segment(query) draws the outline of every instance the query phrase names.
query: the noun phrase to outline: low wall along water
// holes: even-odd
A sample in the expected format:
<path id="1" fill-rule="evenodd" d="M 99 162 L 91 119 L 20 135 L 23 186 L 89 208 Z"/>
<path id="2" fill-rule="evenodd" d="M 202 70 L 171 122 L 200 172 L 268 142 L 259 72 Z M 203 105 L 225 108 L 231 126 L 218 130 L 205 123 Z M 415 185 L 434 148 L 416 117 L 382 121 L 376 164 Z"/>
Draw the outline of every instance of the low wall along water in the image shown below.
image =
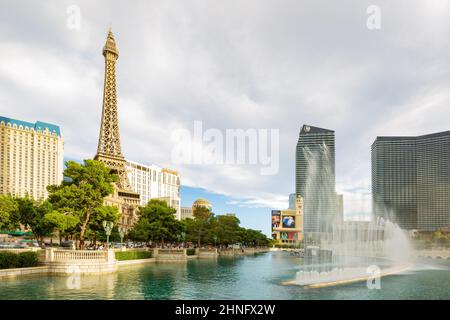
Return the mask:
<path id="1" fill-rule="evenodd" d="M 154 248 L 154 255 L 156 259 L 157 262 L 164 262 L 168 261 L 170 262 L 183 261 L 187 261 L 187 254 L 186 249 L 160 249 L 156 248 L 155 250 Z"/>
<path id="2" fill-rule="evenodd" d="M 252 255 L 259 252 L 269 252 L 268 248 L 253 248 L 237 249 L 229 248 L 225 249 L 207 248 L 199 248 L 195 249 L 195 255 L 187 255 L 187 249 L 161 249 L 157 248 L 153 249 L 153 258 L 125 261 L 117 261 L 115 258 L 115 250 L 112 249 L 103 251 L 81 250 L 67 250 L 54 248 L 50 248 L 43 250 L 36 248 L 28 249 L 7 249 L 7 251 L 16 253 L 28 251 L 40 251 L 40 256 L 41 266 L 28 268 L 6 269 L 0 270 L 0 278 L 13 277 L 36 274 L 49 274 L 62 275 L 85 274 L 110 273 L 116 272 L 119 266 L 124 265 L 141 264 L 155 262 L 165 263 L 168 262 L 186 262 L 190 259 L 204 259 L 208 258 L 213 259 L 219 256 L 238 256 L 246 254 Z"/>
<path id="3" fill-rule="evenodd" d="M 217 258 L 218 256 L 218 250 L 215 248 L 201 248 L 196 250 L 196 254 L 199 259 L 208 258 L 206 259 L 213 258 Z"/>
<path id="4" fill-rule="evenodd" d="M 117 269 L 115 255 L 113 250 L 101 251 L 79 250 L 64 250 L 51 248 L 46 250 L 45 255 L 45 263 L 48 267 L 48 272 L 56 274 L 68 274 L 79 273 L 83 274 L 96 273 L 104 273 L 115 272 Z"/>

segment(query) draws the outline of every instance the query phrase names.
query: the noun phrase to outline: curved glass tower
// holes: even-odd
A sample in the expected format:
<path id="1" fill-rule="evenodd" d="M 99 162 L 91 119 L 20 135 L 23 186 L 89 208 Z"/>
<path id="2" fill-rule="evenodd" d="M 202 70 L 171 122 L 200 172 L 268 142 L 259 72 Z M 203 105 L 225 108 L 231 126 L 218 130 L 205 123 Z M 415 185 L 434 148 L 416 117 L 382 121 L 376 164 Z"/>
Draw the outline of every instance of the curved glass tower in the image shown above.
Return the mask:
<path id="1" fill-rule="evenodd" d="M 302 196 L 304 200 L 304 227 L 305 233 L 320 232 L 325 232 L 330 229 L 336 217 L 335 167 L 335 135 L 334 131 L 307 125 L 303 125 L 299 135 L 296 151 L 296 194 Z"/>

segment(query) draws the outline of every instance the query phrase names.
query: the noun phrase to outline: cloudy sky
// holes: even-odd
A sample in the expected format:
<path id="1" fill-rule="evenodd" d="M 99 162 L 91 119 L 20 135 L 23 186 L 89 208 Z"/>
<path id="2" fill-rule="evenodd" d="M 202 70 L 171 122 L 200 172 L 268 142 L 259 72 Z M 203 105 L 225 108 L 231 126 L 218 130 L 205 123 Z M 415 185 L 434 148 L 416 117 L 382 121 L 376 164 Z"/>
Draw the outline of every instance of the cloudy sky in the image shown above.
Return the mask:
<path id="1" fill-rule="evenodd" d="M 445 0 L 413 1 L 409 0 L 273 1 L 264 0 L 190 1 L 64 1 L 0 0 L 0 115 L 30 121 L 42 120 L 60 125 L 65 139 L 65 157 L 72 159 L 90 158 L 95 154 L 100 120 L 104 70 L 102 51 L 108 28 L 112 27 L 120 53 L 117 65 L 117 76 L 122 147 L 126 157 L 136 161 L 171 167 L 181 172 L 183 185 L 182 204 L 188 206 L 197 195 L 212 198 L 216 213 L 236 212 L 245 226 L 270 231 L 270 208 L 285 208 L 289 193 L 294 191 L 295 146 L 302 123 L 336 130 L 337 191 L 344 194 L 345 217 L 360 218 L 370 214 L 370 146 L 377 135 L 415 135 L 450 130 L 450 2 Z M 260 175 L 260 165 L 207 165 L 174 163 L 171 155 L 175 142 L 172 132 L 180 128 L 192 131 L 196 120 L 202 121 L 204 129 L 279 129 L 279 172 L 274 175 Z M 369 30 L 366 23 L 369 16 L 366 11 L 369 5 L 377 5 L 381 10 L 381 29 Z M 79 29 L 73 26 L 73 13 L 80 9 Z"/>

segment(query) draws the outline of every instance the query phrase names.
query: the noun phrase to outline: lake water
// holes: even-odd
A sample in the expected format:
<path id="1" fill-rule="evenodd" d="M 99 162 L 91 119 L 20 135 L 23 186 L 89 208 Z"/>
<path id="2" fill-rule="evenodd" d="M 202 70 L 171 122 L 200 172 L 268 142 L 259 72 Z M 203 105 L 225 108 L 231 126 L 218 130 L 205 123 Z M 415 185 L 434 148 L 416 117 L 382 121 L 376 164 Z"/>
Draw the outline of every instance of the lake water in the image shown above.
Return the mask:
<path id="1" fill-rule="evenodd" d="M 364 282 L 326 288 L 310 289 L 298 286 L 284 286 L 281 282 L 294 279 L 303 261 L 284 252 L 273 252 L 258 255 L 233 258 L 220 258 L 216 260 L 191 260 L 186 263 L 154 264 L 139 266 L 121 267 L 117 273 L 98 276 L 82 276 L 79 283 L 71 278 L 59 276 L 34 276 L 0 280 L 0 299 L 176 299 L 343 299 L 450 299 L 450 260 L 419 260 L 412 269 L 402 273 L 382 278 L 381 289 L 369 290 Z"/>

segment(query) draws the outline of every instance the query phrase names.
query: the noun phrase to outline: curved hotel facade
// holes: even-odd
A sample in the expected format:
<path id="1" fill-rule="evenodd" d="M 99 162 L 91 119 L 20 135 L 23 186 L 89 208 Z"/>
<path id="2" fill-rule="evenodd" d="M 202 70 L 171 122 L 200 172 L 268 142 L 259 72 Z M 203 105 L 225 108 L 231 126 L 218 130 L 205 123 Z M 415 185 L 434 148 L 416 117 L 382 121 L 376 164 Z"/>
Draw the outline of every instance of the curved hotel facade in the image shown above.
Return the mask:
<path id="1" fill-rule="evenodd" d="M 372 187 L 373 209 L 376 215 L 393 219 L 402 229 L 431 231 L 443 228 L 450 227 L 450 131 L 437 133 L 414 137 L 377 137 L 372 146 Z"/>
<path id="2" fill-rule="evenodd" d="M 303 197 L 304 201 L 304 225 L 305 233 L 312 232 L 326 231 L 335 221 L 337 217 L 335 183 L 335 135 L 334 131 L 307 125 L 303 125 L 300 132 L 296 148 L 296 171 L 295 175 L 296 191 L 296 195 Z"/>

